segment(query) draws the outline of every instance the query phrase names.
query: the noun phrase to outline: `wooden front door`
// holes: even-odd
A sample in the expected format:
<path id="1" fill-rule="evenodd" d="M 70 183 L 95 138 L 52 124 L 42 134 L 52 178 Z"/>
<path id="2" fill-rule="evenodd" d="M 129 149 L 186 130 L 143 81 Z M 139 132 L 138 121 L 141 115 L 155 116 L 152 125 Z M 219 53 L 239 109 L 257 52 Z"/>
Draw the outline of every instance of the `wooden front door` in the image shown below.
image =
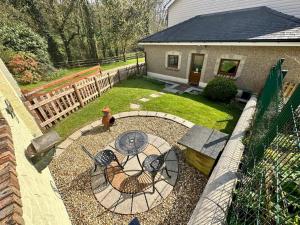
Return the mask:
<path id="1" fill-rule="evenodd" d="M 198 86 L 200 81 L 202 66 L 203 68 L 204 55 L 202 54 L 192 54 L 190 69 L 189 82 L 189 84 Z"/>

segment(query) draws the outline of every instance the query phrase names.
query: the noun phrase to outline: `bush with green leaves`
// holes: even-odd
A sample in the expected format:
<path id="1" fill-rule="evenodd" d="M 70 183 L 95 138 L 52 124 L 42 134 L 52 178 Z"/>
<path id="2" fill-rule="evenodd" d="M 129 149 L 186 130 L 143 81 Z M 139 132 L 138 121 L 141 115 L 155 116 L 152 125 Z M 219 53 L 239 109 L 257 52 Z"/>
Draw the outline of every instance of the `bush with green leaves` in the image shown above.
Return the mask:
<path id="1" fill-rule="evenodd" d="M 229 102 L 236 96 L 237 92 L 237 87 L 233 80 L 227 78 L 221 77 L 217 77 L 210 81 L 209 81 L 203 92 L 204 96 L 210 99 L 217 101 L 225 102 Z"/>
<path id="2" fill-rule="evenodd" d="M 47 50 L 47 44 L 45 40 L 43 38 L 33 31 L 28 27 L 24 25 L 20 25 L 16 24 L 15 26 L 4 26 L 0 27 L 0 44 L 17 52 L 22 52 L 31 53 L 35 55 L 38 60 L 39 61 L 45 63 L 49 63 L 49 56 Z"/>

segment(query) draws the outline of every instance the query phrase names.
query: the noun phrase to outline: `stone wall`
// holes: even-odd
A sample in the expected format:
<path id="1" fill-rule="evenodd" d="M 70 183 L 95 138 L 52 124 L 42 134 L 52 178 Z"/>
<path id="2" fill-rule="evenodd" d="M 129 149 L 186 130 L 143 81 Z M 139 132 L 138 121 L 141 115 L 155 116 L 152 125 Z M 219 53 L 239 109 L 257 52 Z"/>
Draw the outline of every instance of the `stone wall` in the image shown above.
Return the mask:
<path id="1" fill-rule="evenodd" d="M 0 112 L 0 224 L 6 224 L 23 225 L 25 220 L 21 217 L 23 213 L 21 199 L 20 188 L 17 176 L 16 167 L 16 161 L 13 143 L 12 137 L 11 130 L 7 122 Z"/>
<path id="2" fill-rule="evenodd" d="M 252 96 L 246 105 L 237 124 L 222 153 L 217 163 L 210 176 L 206 186 L 195 208 L 188 224 L 189 225 L 202 225 L 206 224 L 215 225 L 221 225 L 226 224 L 226 218 L 228 209 L 232 200 L 233 194 L 237 180 L 238 170 L 244 150 L 244 146 L 242 140 L 250 124 L 255 112 L 257 100 L 256 96 Z"/>
<path id="3" fill-rule="evenodd" d="M 286 80 L 299 83 L 300 77 L 300 47 L 271 47 L 237 46 L 181 46 L 175 45 L 166 46 L 153 45 L 149 46 L 145 46 L 145 50 L 147 57 L 147 65 L 148 75 L 163 79 L 163 78 L 184 83 L 188 82 L 191 59 L 191 53 L 198 53 L 205 54 L 205 58 L 201 76 L 200 82 L 206 83 L 217 75 L 220 59 L 221 57 L 226 58 L 234 58 L 241 59 L 240 71 L 235 81 L 239 89 L 252 91 L 252 92 L 257 93 L 261 90 L 269 73 L 270 68 L 281 58 L 285 58 L 284 67 L 289 70 Z M 176 51 L 181 52 L 181 66 L 179 70 L 170 70 L 165 67 L 165 51 Z"/>

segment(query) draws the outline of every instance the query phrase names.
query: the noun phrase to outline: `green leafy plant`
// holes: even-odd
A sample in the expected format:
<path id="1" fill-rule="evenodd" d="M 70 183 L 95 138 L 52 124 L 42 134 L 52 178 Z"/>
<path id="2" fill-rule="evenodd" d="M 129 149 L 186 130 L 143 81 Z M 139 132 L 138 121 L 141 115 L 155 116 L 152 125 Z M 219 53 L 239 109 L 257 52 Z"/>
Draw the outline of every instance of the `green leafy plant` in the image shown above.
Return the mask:
<path id="1" fill-rule="evenodd" d="M 231 80 L 227 78 L 221 77 L 217 77 L 210 81 L 209 81 L 203 92 L 204 96 L 210 99 L 223 102 L 228 102 L 234 98 L 236 96 L 237 92 L 237 87 L 235 83 Z"/>
<path id="2" fill-rule="evenodd" d="M 45 40 L 40 36 L 34 32 L 28 27 L 23 25 L 17 25 L 13 26 L 4 26 L 0 27 L 0 41 L 2 45 L 13 50 L 17 52 L 22 52 L 31 53 L 35 55 L 37 57 L 38 61 L 45 63 L 49 63 L 49 58 L 47 50 L 47 44 Z"/>

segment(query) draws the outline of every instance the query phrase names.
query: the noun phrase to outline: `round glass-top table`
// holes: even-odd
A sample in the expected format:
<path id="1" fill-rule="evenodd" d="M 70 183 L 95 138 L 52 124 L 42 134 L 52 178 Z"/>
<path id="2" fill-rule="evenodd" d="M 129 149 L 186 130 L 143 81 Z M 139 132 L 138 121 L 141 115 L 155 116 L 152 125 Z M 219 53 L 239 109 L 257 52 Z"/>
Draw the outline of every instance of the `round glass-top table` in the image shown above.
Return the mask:
<path id="1" fill-rule="evenodd" d="M 121 153 L 123 155 L 127 156 L 127 158 L 123 165 L 124 167 L 127 162 L 128 161 L 130 156 L 137 156 L 138 162 L 143 170 L 142 165 L 138 156 L 139 152 L 140 153 L 147 147 L 148 143 L 148 137 L 144 132 L 136 130 L 132 130 L 123 133 L 118 136 L 115 142 L 115 146 L 117 151 Z"/>

